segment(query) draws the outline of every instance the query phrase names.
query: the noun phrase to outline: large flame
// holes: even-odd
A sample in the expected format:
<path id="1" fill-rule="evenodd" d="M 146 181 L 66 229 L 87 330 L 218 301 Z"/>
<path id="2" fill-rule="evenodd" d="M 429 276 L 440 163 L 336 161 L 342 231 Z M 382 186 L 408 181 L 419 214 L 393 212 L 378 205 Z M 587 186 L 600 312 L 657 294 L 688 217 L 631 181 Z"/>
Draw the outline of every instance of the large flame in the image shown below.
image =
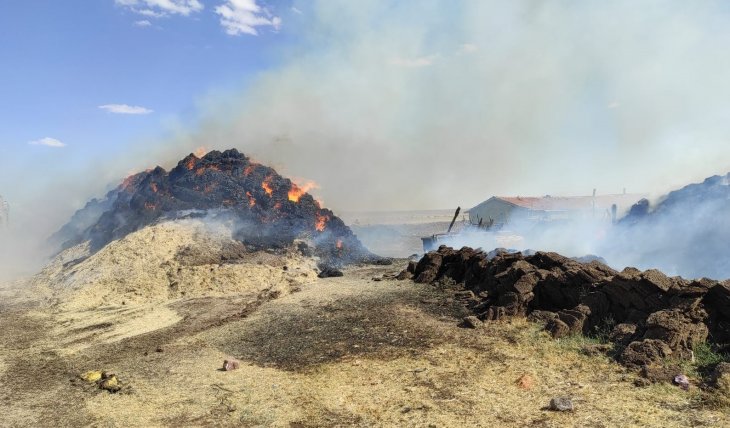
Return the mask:
<path id="1" fill-rule="evenodd" d="M 271 186 L 271 181 L 273 177 L 269 174 L 264 180 L 261 185 L 263 189 L 267 194 L 267 195 L 272 196 L 273 190 Z"/>
<path id="2" fill-rule="evenodd" d="M 326 229 L 327 222 L 330 220 L 330 216 L 326 214 L 322 214 L 318 212 L 316 215 L 317 219 L 316 223 L 315 224 L 315 228 L 317 231 L 322 232 Z"/>
<path id="3" fill-rule="evenodd" d="M 298 203 L 300 199 L 303 195 L 311 190 L 319 187 L 317 183 L 313 181 L 309 180 L 302 183 L 296 183 L 292 182 L 291 187 L 288 193 L 288 199 L 294 203 Z"/>

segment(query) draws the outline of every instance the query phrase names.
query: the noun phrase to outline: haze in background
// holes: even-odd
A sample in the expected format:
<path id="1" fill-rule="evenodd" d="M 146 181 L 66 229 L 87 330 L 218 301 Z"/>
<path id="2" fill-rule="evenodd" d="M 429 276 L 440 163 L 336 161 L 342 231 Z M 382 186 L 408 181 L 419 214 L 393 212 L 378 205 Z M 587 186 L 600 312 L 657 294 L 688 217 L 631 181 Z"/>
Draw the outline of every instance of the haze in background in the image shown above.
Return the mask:
<path id="1" fill-rule="evenodd" d="M 25 142 L 2 148 L 4 163 L 13 162 L 2 174 L 0 192 L 10 187 L 14 235 L 34 244 L 57 228 L 91 196 L 100 196 L 127 174 L 159 164 L 169 168 L 173 161 L 203 145 L 206 149 L 235 147 L 289 176 L 313 179 L 322 187 L 316 193 L 331 209 L 352 211 L 470 207 L 494 195 L 562 195 L 599 193 L 640 192 L 659 193 L 730 169 L 728 102 L 730 98 L 729 9 L 724 1 L 577 2 L 494 1 L 436 2 L 330 1 L 292 3 L 302 18 L 282 20 L 281 30 L 289 42 L 275 47 L 282 60 L 246 83 L 240 91 L 221 91 L 202 97 L 196 120 L 177 121 L 169 116 L 160 122 L 160 137 L 130 142 L 89 163 L 65 151 L 28 156 Z M 4 254 L 17 253 L 13 244 Z"/>
<path id="2" fill-rule="evenodd" d="M 595 187 L 601 193 L 662 192 L 730 169 L 730 126 L 725 119 L 730 111 L 730 70 L 728 10 L 722 2 L 538 2 L 528 1 L 419 2 L 418 8 L 407 2 L 325 2 L 316 3 L 309 23 L 301 29 L 302 41 L 288 64 L 264 74 L 247 92 L 222 104 L 212 99 L 199 127 L 186 137 L 191 147 L 199 143 L 221 148 L 236 142 L 244 150 L 297 176 L 309 177 L 323 184 L 319 193 L 327 204 L 339 209 L 360 210 L 470 207 L 493 195 L 590 194 Z"/>

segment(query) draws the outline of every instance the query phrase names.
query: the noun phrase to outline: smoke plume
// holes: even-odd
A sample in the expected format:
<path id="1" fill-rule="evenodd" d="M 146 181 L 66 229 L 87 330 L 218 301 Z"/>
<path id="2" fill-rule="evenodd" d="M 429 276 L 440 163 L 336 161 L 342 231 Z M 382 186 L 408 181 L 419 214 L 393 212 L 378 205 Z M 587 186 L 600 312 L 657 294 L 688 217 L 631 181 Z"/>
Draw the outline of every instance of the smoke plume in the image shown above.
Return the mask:
<path id="1" fill-rule="evenodd" d="M 417 2 L 327 0 L 295 5 L 304 13 L 283 21 L 280 36 L 295 41 L 277 53 L 281 63 L 244 84 L 238 92 L 204 98 L 196 124 L 173 126 L 158 142 L 133 145 L 91 165 L 77 163 L 69 153 L 66 165 L 45 158 L 42 173 L 27 177 L 39 160 L 35 157 L 12 157 L 3 149 L 4 164 L 0 192 L 10 201 L 15 221 L 13 235 L 23 242 L 40 242 L 92 196 L 101 196 L 126 174 L 159 164 L 168 168 L 174 160 L 200 146 L 221 150 L 233 147 L 289 176 L 311 178 L 322 186 L 315 194 L 335 210 L 375 210 L 471 207 L 493 195 L 589 194 L 594 187 L 601 193 L 650 192 L 657 194 L 730 169 L 730 127 L 726 120 L 730 88 L 728 8 L 722 1 L 571 2 L 501 1 L 429 1 Z M 29 180 L 19 187 L 18 176 Z"/>

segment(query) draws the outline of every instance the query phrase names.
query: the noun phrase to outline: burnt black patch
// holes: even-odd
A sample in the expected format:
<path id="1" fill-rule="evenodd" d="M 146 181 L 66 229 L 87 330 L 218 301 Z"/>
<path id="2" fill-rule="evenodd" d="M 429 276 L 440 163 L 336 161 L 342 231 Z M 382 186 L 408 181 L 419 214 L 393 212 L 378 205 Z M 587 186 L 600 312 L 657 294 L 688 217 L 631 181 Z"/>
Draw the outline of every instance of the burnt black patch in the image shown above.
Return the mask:
<path id="1" fill-rule="evenodd" d="M 404 355 L 417 354 L 428 348 L 441 344 L 454 341 L 454 331 L 443 331 L 423 322 L 423 318 L 404 312 L 403 308 L 422 312 L 426 316 L 446 317 L 455 326 L 458 319 L 466 314 L 464 306 L 455 302 L 444 300 L 444 294 L 437 291 L 424 290 L 419 292 L 405 290 L 376 296 L 358 297 L 340 300 L 320 306 L 314 305 L 303 310 L 267 312 L 264 318 L 252 325 L 247 325 L 238 337 L 227 337 L 225 342 L 217 345 L 224 351 L 239 358 L 261 366 L 278 368 L 291 371 L 303 371 L 321 364 L 339 360 L 346 357 L 371 356 L 388 359 Z"/>

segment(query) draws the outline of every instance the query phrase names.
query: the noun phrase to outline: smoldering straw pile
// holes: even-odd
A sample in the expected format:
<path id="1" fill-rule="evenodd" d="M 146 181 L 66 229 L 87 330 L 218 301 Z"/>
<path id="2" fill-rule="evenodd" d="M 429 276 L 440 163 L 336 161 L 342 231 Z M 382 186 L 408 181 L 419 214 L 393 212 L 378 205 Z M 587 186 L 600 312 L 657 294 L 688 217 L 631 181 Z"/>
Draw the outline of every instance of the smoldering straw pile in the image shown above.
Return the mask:
<path id="1" fill-rule="evenodd" d="M 297 238 L 310 239 L 316 255 L 333 264 L 362 261 L 379 262 L 384 261 L 369 252 L 338 216 L 324 207 L 301 187 L 269 167 L 254 162 L 234 148 L 223 152 L 212 151 L 201 157 L 191 154 L 184 158 L 169 172 L 159 167 L 130 176 L 101 200 L 92 200 L 69 221 L 52 239 L 64 249 L 88 240 L 93 251 L 146 226 L 165 220 L 189 217 L 212 217 L 232 225 L 235 237 L 251 249 L 280 248 L 291 244 Z"/>

